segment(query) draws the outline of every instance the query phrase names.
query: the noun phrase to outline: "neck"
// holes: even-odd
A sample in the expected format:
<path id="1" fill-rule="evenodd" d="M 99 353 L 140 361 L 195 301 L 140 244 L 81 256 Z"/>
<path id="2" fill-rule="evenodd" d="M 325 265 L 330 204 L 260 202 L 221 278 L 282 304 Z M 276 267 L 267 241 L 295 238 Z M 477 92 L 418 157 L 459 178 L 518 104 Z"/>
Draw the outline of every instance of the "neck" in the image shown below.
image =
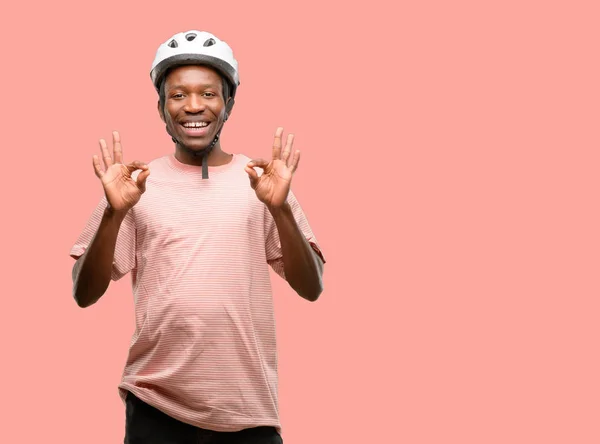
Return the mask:
<path id="1" fill-rule="evenodd" d="M 184 164 L 197 166 L 201 166 L 203 157 L 201 151 L 198 156 L 195 156 L 179 144 L 176 144 L 175 151 L 175 158 L 180 162 Z M 220 166 L 228 163 L 231 159 L 232 155 L 224 152 L 221 147 L 219 141 L 212 149 L 207 158 L 208 166 Z"/>

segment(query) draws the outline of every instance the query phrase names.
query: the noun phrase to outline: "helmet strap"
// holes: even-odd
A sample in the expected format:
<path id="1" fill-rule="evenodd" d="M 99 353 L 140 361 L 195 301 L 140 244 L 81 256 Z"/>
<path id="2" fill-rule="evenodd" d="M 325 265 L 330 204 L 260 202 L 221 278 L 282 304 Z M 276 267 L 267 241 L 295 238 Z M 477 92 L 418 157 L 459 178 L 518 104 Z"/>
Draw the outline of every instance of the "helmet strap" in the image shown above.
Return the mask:
<path id="1" fill-rule="evenodd" d="M 192 150 L 176 139 L 172 135 L 171 137 L 173 142 L 181 147 L 195 158 L 201 157 L 202 171 L 202 179 L 209 179 L 208 170 L 208 156 L 218 141 L 220 136 L 221 128 L 216 135 L 210 145 L 206 148 L 200 151 Z"/>
<path id="2" fill-rule="evenodd" d="M 220 130 L 219 130 L 209 147 L 201 151 L 194 151 L 193 154 L 194 157 L 202 156 L 201 162 L 202 162 L 202 179 L 208 179 L 208 156 L 218 141 L 220 134 Z"/>

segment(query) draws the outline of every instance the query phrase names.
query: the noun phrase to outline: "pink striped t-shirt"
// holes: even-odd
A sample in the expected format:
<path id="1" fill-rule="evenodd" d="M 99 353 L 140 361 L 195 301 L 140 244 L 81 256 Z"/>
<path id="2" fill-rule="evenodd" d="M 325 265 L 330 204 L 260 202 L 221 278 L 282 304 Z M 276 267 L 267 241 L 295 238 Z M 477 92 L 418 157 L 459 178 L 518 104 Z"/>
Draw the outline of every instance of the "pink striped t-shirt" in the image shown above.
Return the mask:
<path id="1" fill-rule="evenodd" d="M 172 154 L 150 161 L 146 191 L 124 219 L 118 234 L 111 279 L 117 281 L 130 272 L 135 305 L 135 329 L 119 389 L 123 401 L 127 391 L 178 420 L 203 428 L 219 431 L 234 431 L 257 426 L 272 426 L 281 431 L 278 406 L 277 352 L 269 266 L 285 280 L 280 242 L 274 221 L 265 205 L 258 200 L 244 168 L 250 158 L 237 153 L 227 165 L 209 168 L 209 180 L 202 179 L 201 167 L 182 164 Z M 96 232 L 107 203 L 103 197 L 70 252 L 74 259 L 82 255 Z M 322 257 L 317 241 L 294 195 L 290 190 L 288 200 L 300 229 L 318 254 Z"/>

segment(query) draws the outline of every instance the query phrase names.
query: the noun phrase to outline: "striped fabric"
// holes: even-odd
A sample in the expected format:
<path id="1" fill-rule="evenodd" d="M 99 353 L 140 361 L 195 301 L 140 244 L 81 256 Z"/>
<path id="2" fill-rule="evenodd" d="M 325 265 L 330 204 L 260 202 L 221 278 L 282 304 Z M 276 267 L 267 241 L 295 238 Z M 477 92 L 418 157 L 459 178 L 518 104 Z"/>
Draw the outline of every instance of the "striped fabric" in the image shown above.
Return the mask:
<path id="1" fill-rule="evenodd" d="M 126 217 L 119 231 L 111 279 L 118 280 L 130 272 L 135 303 L 135 329 L 119 389 L 123 401 L 127 391 L 178 420 L 203 428 L 219 431 L 234 431 L 257 426 L 274 426 L 281 432 L 278 408 L 277 351 L 269 265 L 284 279 L 281 248 L 275 224 L 265 205 L 257 199 L 244 167 L 250 159 L 237 153 L 227 165 L 209 168 L 210 180 L 202 180 L 201 167 L 182 164 L 171 154 L 148 163 L 151 173 L 147 181 L 147 190 Z M 96 231 L 107 201 L 103 197 L 70 252 L 73 258 L 81 257 Z M 288 198 L 296 220 L 307 239 L 319 253 L 318 243 L 294 195 L 291 191 Z"/>

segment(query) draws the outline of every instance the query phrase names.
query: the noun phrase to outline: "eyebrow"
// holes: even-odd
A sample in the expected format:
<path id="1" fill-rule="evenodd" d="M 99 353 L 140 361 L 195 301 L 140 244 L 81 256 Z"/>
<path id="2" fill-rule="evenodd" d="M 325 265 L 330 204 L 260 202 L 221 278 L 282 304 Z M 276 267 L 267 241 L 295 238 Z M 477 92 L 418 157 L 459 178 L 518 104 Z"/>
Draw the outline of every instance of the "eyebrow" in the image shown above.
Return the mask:
<path id="1" fill-rule="evenodd" d="M 193 85 L 189 86 L 191 85 L 176 84 L 178 85 L 169 86 L 171 85 L 168 86 L 169 89 L 186 89 L 190 87 L 194 87 L 199 86 L 205 88 L 214 88 L 217 86 L 214 84 L 209 84 Z"/>

